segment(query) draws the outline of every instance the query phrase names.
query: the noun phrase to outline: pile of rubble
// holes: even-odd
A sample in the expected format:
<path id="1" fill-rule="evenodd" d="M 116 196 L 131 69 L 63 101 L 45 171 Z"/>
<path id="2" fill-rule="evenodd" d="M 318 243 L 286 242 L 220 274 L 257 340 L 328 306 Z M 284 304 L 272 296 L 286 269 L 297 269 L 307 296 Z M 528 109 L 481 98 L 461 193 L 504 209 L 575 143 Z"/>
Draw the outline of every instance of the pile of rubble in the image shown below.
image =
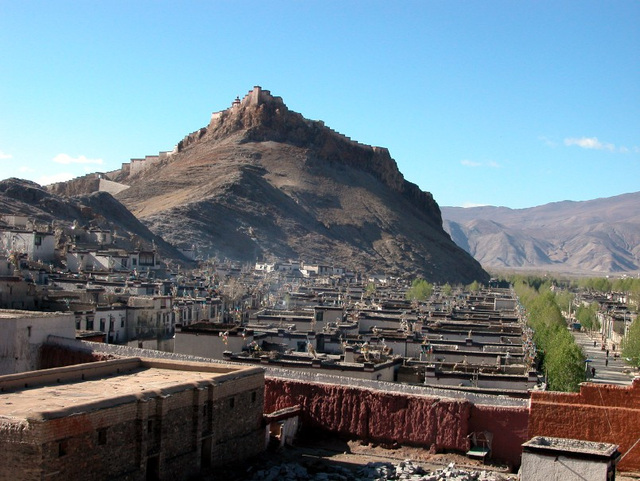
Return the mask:
<path id="1" fill-rule="evenodd" d="M 453 462 L 444 468 L 434 471 L 426 470 L 419 465 L 409 460 L 405 460 L 395 464 L 384 462 L 369 463 L 355 471 L 339 466 L 328 466 L 325 472 L 311 472 L 303 466 L 297 463 L 286 463 L 256 472 L 250 481 L 274 481 L 278 480 L 289 481 L 303 480 L 316 481 L 383 481 L 392 480 L 415 481 L 514 481 L 519 478 L 515 475 L 510 475 L 492 471 L 458 469 Z"/>

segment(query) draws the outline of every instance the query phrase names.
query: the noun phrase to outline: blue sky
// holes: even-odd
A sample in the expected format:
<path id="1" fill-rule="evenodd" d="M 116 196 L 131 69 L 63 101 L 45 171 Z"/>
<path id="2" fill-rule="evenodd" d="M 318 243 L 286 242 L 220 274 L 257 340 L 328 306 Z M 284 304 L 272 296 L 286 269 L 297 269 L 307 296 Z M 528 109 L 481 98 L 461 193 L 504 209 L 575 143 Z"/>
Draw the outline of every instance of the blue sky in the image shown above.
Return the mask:
<path id="1" fill-rule="evenodd" d="M 601 1 L 306 1 L 28 1 L 0 0 L 0 178 L 23 177 L 43 184 L 92 172 L 113 170 L 130 159 L 170 149 L 187 134 L 207 124 L 212 112 L 222 110 L 257 84 L 283 98 L 289 108 L 363 143 L 387 147 L 406 179 L 431 192 L 440 206 L 497 205 L 520 208 L 564 200 L 584 200 L 640 191 L 640 2 L 635 0 Z"/>

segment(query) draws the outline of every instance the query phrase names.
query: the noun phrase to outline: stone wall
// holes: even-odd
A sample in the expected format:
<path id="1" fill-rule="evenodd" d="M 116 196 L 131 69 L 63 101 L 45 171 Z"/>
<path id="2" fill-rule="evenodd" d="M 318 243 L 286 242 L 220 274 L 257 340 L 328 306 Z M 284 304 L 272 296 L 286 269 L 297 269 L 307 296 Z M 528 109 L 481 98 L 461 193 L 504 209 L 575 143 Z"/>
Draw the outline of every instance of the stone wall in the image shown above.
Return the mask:
<path id="1" fill-rule="evenodd" d="M 579 393 L 541 392 L 532 392 L 528 429 L 528 437 L 541 436 L 569 438 L 617 444 L 622 455 L 618 468 L 622 471 L 636 471 L 640 469 L 640 378 L 635 378 L 631 387 L 623 386 L 583 383 Z"/>

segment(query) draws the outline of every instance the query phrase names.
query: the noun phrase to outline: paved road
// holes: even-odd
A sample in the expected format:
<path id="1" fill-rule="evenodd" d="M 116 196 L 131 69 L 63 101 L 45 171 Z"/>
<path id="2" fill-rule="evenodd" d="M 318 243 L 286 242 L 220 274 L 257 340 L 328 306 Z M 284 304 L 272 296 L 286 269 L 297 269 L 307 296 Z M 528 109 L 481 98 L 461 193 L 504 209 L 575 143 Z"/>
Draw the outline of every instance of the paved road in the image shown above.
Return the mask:
<path id="1" fill-rule="evenodd" d="M 609 384 L 630 385 L 634 376 L 640 374 L 623 361 L 621 357 L 615 358 L 613 351 L 609 350 L 608 363 L 606 361 L 607 357 L 606 352 L 601 349 L 600 336 L 598 333 L 594 338 L 583 332 L 572 332 L 577 343 L 582 347 L 584 352 L 588 359 L 593 360 L 589 363 L 589 368 L 594 367 L 596 371 L 595 375 L 592 379 L 589 373 L 588 381 L 596 383 Z M 596 340 L 596 346 L 594 347 L 594 339 Z"/>

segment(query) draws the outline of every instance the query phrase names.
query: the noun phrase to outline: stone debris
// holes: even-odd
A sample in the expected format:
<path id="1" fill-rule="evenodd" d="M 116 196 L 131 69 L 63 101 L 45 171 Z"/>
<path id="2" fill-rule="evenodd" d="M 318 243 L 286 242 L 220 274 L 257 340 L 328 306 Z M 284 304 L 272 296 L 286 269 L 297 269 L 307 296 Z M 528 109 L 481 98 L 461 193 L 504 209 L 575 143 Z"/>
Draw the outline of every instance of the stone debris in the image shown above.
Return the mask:
<path id="1" fill-rule="evenodd" d="M 373 462 L 361 467 L 354 471 L 340 466 L 326 466 L 325 472 L 311 472 L 303 466 L 297 463 L 286 463 L 258 471 L 251 477 L 249 481 L 274 481 L 278 480 L 289 481 L 305 480 L 314 481 L 385 481 L 390 480 L 425 481 L 514 481 L 518 479 L 516 475 L 510 475 L 492 471 L 480 470 L 470 470 L 457 468 L 453 462 L 446 467 L 433 471 L 426 470 L 409 459 L 395 464 L 388 462 Z"/>

